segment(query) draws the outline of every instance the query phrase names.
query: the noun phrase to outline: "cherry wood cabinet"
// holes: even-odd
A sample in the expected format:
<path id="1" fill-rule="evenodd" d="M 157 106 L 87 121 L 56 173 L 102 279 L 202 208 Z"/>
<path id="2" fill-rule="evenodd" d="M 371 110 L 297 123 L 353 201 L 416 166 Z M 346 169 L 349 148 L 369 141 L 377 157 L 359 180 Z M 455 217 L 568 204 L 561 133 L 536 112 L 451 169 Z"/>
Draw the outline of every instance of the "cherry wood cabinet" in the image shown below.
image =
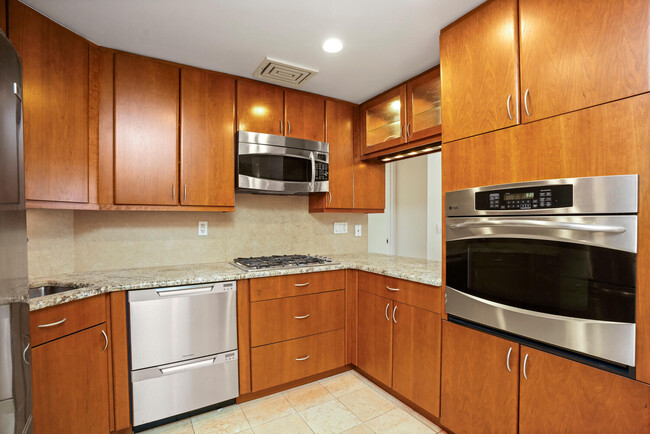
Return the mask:
<path id="1" fill-rule="evenodd" d="M 26 198 L 29 206 L 39 207 L 46 203 L 59 202 L 58 207 L 82 208 L 90 202 L 96 202 L 96 175 L 93 171 L 93 160 L 89 150 L 90 131 L 89 122 L 89 60 L 90 44 L 86 40 L 52 21 L 16 0 L 9 0 L 9 37 L 21 57 L 23 78 L 24 145 Z"/>
<path id="2" fill-rule="evenodd" d="M 645 384 L 537 350 L 521 346 L 519 433 L 553 432 L 588 433 L 635 432 L 647 432 L 650 426 L 650 385 Z"/>
<path id="3" fill-rule="evenodd" d="M 650 3 L 646 0 L 555 1 L 551 0 L 519 0 L 519 32 L 521 52 L 521 91 L 524 97 L 522 116 L 525 123 L 650 91 L 650 38 L 648 22 Z"/>
<path id="4" fill-rule="evenodd" d="M 0 29 L 3 33 L 7 34 L 7 1 L 5 0 L 0 0 Z"/>
<path id="5" fill-rule="evenodd" d="M 238 130 L 257 132 L 267 134 L 282 135 L 284 131 L 284 93 L 282 88 L 277 87 L 258 82 L 246 80 L 237 80 L 237 110 Z"/>
<path id="6" fill-rule="evenodd" d="M 490 0 L 442 30 L 440 34 L 440 51 L 442 83 L 442 135 L 443 143 L 519 124 L 519 78 L 518 74 L 519 52 L 517 33 L 518 17 L 517 0 Z"/>
<path id="7" fill-rule="evenodd" d="M 284 116 L 286 125 L 285 136 L 318 141 L 325 142 L 325 98 L 318 95 L 305 93 L 293 92 L 288 90 L 283 93 L 285 93 Z"/>
<path id="8" fill-rule="evenodd" d="M 178 179 L 178 135 L 179 113 L 179 68 L 147 58 L 117 52 L 115 59 L 114 91 L 115 95 L 115 154 L 114 158 L 115 170 L 115 204 L 160 205 L 177 205 L 179 196 Z"/>
<path id="9" fill-rule="evenodd" d="M 377 97 L 361 105 L 361 121 L 362 125 L 364 154 L 406 143 L 405 127 L 406 109 L 406 89 L 404 85 L 390 90 Z"/>
<path id="10" fill-rule="evenodd" d="M 358 335 L 357 366 L 370 375 L 389 387 L 392 383 L 392 358 L 393 344 L 392 323 L 390 317 L 393 307 L 393 302 L 386 298 L 360 291 L 358 291 Z"/>
<path id="11" fill-rule="evenodd" d="M 519 345 L 503 339 L 455 324 L 442 321 L 442 367 L 441 396 L 441 423 L 452 431 L 469 433 L 482 432 L 517 433 L 518 392 L 519 382 Z"/>
<path id="12" fill-rule="evenodd" d="M 406 83 L 407 116 L 406 135 L 409 142 L 418 140 L 441 133 L 441 91 L 440 68 L 438 67 L 430 71 L 411 80 Z"/>
<path id="13" fill-rule="evenodd" d="M 180 91 L 181 98 L 180 119 L 181 137 L 180 146 L 181 166 L 180 173 L 181 181 L 180 204 L 194 206 L 225 206 L 234 207 L 234 196 L 235 182 L 234 175 L 235 147 L 234 143 L 235 123 L 235 80 L 230 77 L 199 69 L 182 67 Z"/>

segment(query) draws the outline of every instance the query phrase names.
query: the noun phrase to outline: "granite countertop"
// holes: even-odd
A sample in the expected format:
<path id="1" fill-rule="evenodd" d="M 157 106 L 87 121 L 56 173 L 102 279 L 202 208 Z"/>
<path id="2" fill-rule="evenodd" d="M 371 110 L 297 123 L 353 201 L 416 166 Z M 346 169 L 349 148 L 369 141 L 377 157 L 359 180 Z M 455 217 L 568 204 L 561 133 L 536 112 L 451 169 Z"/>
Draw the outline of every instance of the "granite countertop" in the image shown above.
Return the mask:
<path id="1" fill-rule="evenodd" d="M 362 253 L 355 254 L 329 255 L 337 264 L 323 266 L 250 272 L 241 270 L 227 262 L 127 269 L 106 271 L 72 273 L 31 280 L 30 287 L 47 286 L 74 286 L 76 289 L 56 294 L 30 299 L 29 304 L 32 311 L 108 292 L 224 281 L 346 269 L 355 269 L 436 286 L 441 286 L 441 262 L 378 254 Z"/>

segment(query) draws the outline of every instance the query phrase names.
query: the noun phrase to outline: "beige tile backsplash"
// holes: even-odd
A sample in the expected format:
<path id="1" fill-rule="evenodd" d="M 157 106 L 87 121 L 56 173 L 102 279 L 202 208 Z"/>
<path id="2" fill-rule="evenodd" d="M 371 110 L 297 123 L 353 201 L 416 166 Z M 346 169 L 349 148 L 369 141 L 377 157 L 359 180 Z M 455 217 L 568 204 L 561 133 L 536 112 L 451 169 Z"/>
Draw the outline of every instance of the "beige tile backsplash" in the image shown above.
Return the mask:
<path id="1" fill-rule="evenodd" d="M 27 217 L 29 268 L 30 279 L 70 272 L 228 261 L 235 257 L 299 253 L 323 254 L 367 252 L 367 216 L 354 214 L 309 214 L 307 196 L 268 196 L 237 194 L 235 213 L 198 212 L 71 211 L 67 210 L 28 210 Z M 348 233 L 333 235 L 334 221 L 348 221 Z M 208 221 L 208 237 L 198 237 L 197 231 L 199 221 Z M 362 224 L 362 237 L 354 237 L 354 224 Z"/>

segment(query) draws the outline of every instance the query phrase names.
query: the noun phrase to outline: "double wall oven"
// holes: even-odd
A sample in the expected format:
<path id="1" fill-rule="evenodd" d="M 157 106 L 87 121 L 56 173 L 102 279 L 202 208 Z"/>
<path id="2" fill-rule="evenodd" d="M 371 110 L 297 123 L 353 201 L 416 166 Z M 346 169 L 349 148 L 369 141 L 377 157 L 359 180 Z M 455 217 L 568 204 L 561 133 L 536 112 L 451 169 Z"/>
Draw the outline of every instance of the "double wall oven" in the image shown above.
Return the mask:
<path id="1" fill-rule="evenodd" d="M 446 310 L 451 321 L 466 322 L 547 346 L 552 350 L 559 350 L 632 375 L 635 362 L 635 323 L 638 177 L 634 175 L 561 179 L 482 187 L 446 193 Z"/>

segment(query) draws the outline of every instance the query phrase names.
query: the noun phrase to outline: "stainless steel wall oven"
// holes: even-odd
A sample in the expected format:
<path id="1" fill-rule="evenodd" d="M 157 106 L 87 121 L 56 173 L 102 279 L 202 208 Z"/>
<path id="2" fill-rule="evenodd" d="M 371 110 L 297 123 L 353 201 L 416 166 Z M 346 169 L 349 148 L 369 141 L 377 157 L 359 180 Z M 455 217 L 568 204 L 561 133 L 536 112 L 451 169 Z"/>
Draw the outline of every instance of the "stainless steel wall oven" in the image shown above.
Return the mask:
<path id="1" fill-rule="evenodd" d="M 635 364 L 635 325 L 638 177 L 634 175 L 561 179 L 491 186 L 446 193 L 446 310 L 451 320 L 467 321 L 610 364 L 632 372 Z"/>

